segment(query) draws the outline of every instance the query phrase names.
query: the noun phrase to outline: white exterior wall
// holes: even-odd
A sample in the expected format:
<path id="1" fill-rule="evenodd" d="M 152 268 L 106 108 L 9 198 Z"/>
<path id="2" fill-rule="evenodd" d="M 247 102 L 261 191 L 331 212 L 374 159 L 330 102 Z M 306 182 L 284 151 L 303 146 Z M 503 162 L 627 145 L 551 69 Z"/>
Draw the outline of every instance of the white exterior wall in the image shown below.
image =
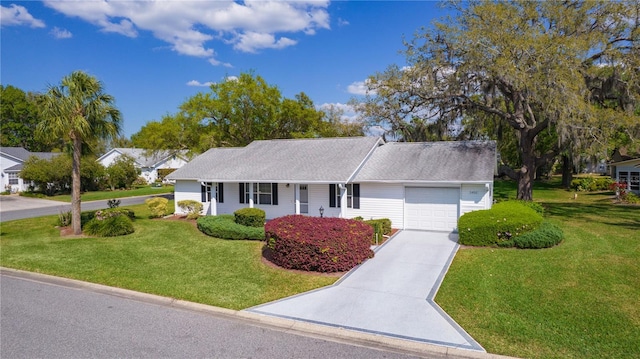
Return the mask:
<path id="1" fill-rule="evenodd" d="M 175 182 L 174 191 L 174 206 L 175 214 L 187 214 L 181 210 L 178 205 L 178 202 L 184 200 L 192 200 L 200 202 L 201 200 L 201 184 L 197 181 L 179 180 Z M 210 213 L 209 203 L 205 203 L 205 208 L 203 208 L 203 214 Z"/>
<path id="2" fill-rule="evenodd" d="M 362 183 L 360 186 L 360 209 L 347 208 L 345 215 L 346 218 L 352 218 L 360 216 L 366 220 L 373 219 L 388 218 L 391 220 L 393 228 L 402 228 L 404 219 L 404 184 Z"/>
<path id="3" fill-rule="evenodd" d="M 112 152 L 108 154 L 108 155 L 100 160 L 99 163 L 101 163 L 105 168 L 111 165 L 117 158 L 121 156 L 121 154 L 120 152 L 112 151 Z"/>
<path id="4" fill-rule="evenodd" d="M 10 157 L 4 155 L 0 155 L 0 170 L 1 168 L 0 177 L 0 192 L 2 192 L 9 188 L 9 175 L 5 171 L 5 169 L 9 168 L 21 163 Z M 25 191 L 27 188 L 27 186 L 22 179 L 23 178 L 18 177 L 18 185 L 11 185 L 10 192 L 16 192 Z"/>
<path id="5" fill-rule="evenodd" d="M 459 217 L 466 213 L 477 210 L 490 209 L 492 204 L 492 187 L 489 182 L 488 185 L 482 184 L 461 184 L 460 205 L 460 210 Z"/>

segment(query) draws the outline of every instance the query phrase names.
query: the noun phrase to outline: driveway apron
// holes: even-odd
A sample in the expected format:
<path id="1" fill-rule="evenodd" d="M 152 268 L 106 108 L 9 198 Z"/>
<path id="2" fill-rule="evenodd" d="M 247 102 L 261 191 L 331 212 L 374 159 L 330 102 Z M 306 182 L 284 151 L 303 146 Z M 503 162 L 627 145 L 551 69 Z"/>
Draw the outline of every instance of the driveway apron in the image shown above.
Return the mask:
<path id="1" fill-rule="evenodd" d="M 252 312 L 382 335 L 446 346 L 481 351 L 485 350 L 433 301 L 442 280 L 458 248 L 456 234 L 440 232 L 402 231 L 377 249 L 374 257 L 348 273 L 334 285 L 247 309 Z"/>

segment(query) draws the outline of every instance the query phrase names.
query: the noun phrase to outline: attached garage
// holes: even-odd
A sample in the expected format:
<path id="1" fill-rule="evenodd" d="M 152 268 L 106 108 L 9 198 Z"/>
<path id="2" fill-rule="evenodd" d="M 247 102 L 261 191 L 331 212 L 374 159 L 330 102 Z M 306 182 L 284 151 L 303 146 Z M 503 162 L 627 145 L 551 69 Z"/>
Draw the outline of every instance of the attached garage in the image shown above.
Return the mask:
<path id="1" fill-rule="evenodd" d="M 459 211 L 460 199 L 460 188 L 420 187 L 405 187 L 404 228 L 408 229 L 423 230 L 446 231 L 456 231 Z"/>

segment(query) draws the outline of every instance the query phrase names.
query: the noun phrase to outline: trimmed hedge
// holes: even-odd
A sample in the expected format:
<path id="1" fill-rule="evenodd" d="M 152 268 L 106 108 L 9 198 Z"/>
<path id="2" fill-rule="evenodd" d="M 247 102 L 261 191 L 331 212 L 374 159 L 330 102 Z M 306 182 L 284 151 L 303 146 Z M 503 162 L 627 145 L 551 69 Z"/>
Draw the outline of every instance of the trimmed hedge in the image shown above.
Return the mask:
<path id="1" fill-rule="evenodd" d="M 357 220 L 330 217 L 322 218 L 297 215 L 290 215 L 272 220 L 265 225 L 265 232 L 268 246 L 272 251 L 272 261 L 279 266 L 290 269 L 323 272 L 339 272 L 349 270 L 367 259 L 372 258 L 374 253 L 370 248 L 370 244 L 373 233 L 372 226 Z"/>
<path id="2" fill-rule="evenodd" d="M 610 187 L 614 182 L 611 178 L 607 177 L 587 177 L 583 178 L 579 178 L 572 180 L 570 186 L 572 190 L 583 192 L 606 191 L 610 189 Z"/>
<path id="3" fill-rule="evenodd" d="M 562 230 L 557 226 L 545 220 L 536 230 L 524 234 L 507 241 L 499 243 L 499 247 L 516 247 L 522 249 L 537 249 L 553 247 L 561 242 L 564 235 Z"/>
<path id="4" fill-rule="evenodd" d="M 475 246 L 490 246 L 497 245 L 502 242 L 507 242 L 520 235 L 534 230 L 539 227 L 543 220 L 543 216 L 529 206 L 518 201 L 507 201 L 495 204 L 491 209 L 475 211 L 467 213 L 460 217 L 458 224 L 459 232 L 459 243 L 464 245 Z"/>
<path id="5" fill-rule="evenodd" d="M 262 227 L 265 225 L 266 217 L 265 211 L 261 209 L 257 208 L 242 208 L 234 212 L 235 220 L 236 223 L 242 225 L 252 227 Z"/>
<path id="6" fill-rule="evenodd" d="M 168 199 L 161 197 L 152 197 L 154 198 L 149 198 L 145 200 L 145 204 L 146 203 L 151 213 L 150 218 L 155 218 L 164 217 L 167 212 Z"/>
<path id="7" fill-rule="evenodd" d="M 240 240 L 238 239 L 261 240 L 265 239 L 265 233 L 264 228 L 252 227 L 242 225 L 235 223 L 233 215 L 220 215 L 216 216 L 204 216 L 197 219 L 197 228 L 202 232 L 210 236 L 223 239 Z"/>
<path id="8" fill-rule="evenodd" d="M 84 226 L 84 232 L 88 234 L 103 237 L 109 237 L 126 235 L 134 232 L 133 221 L 132 223 L 133 211 L 115 208 L 114 209 L 102 210 L 96 211 L 92 213 L 93 217 Z"/>
<path id="9" fill-rule="evenodd" d="M 199 218 L 203 209 L 203 204 L 200 202 L 192 200 L 180 200 L 177 204 L 183 211 L 187 213 L 186 219 L 195 219 Z"/>

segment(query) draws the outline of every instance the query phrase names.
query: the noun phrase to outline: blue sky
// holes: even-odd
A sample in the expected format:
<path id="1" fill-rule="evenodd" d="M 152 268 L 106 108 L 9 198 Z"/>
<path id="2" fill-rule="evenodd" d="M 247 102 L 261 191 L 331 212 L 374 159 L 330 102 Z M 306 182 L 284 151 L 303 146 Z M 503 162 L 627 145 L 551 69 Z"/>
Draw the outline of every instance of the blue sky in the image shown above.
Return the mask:
<path id="1" fill-rule="evenodd" d="M 107 93 L 113 95 L 124 119 L 124 134 L 128 137 L 149 121 L 160 120 L 163 115 L 177 112 L 179 104 L 198 92 L 208 92 L 207 83 L 221 81 L 226 77 L 249 71 L 261 76 L 271 85 L 277 86 L 285 97 L 292 98 L 299 92 L 306 92 L 318 107 L 327 104 L 343 105 L 359 93 L 363 80 L 391 64 L 404 65 L 402 38 L 411 39 L 415 31 L 445 14 L 438 3 L 426 1 L 300 1 L 295 3 L 279 1 L 144 1 L 1 1 L 0 82 L 4 85 L 13 85 L 26 91 L 43 92 L 74 70 L 83 70 L 95 76 L 104 83 Z"/>

